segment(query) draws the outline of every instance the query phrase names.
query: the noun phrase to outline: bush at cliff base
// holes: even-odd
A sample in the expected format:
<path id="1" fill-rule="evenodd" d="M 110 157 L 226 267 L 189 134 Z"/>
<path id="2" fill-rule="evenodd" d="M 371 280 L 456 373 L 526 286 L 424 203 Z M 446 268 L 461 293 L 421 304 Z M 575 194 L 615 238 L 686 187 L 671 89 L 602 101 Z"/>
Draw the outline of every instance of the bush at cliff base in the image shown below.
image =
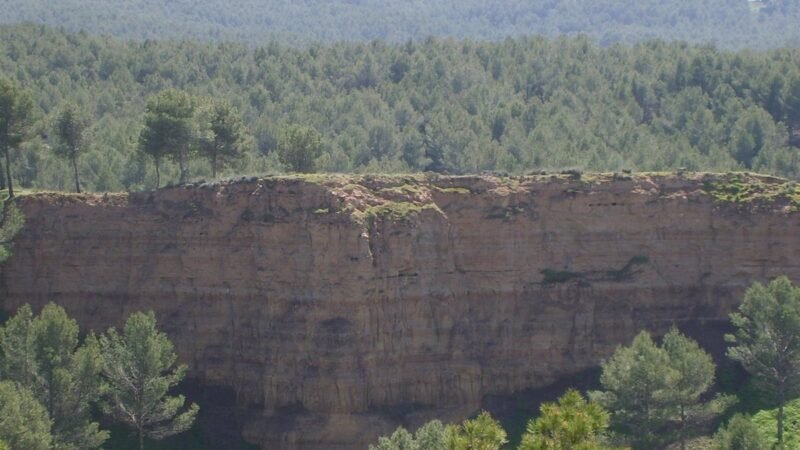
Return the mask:
<path id="1" fill-rule="evenodd" d="M 800 398 L 787 402 L 784 411 L 784 437 L 786 449 L 800 449 Z M 753 416 L 752 420 L 771 446 L 777 445 L 777 438 L 776 434 L 777 426 L 777 416 L 778 410 L 777 409 L 763 410 Z"/>

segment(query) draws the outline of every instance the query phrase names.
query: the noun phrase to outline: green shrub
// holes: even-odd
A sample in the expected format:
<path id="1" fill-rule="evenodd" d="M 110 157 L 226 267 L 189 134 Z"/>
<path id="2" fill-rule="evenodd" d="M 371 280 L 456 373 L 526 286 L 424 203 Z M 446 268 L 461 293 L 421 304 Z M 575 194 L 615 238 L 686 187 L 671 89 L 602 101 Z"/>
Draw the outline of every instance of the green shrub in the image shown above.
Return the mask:
<path id="1" fill-rule="evenodd" d="M 747 416 L 737 414 L 732 417 L 725 427 L 720 429 L 714 437 L 714 450 L 767 450 L 771 447 L 767 444 L 767 441 L 757 425 Z"/>
<path id="2" fill-rule="evenodd" d="M 800 397 L 786 404 L 784 412 L 784 437 L 786 449 L 800 449 Z M 763 436 L 767 436 L 768 448 L 772 448 L 777 443 L 777 439 L 775 431 L 777 427 L 777 407 L 776 409 L 764 410 L 757 413 L 752 417 L 752 421 Z"/>

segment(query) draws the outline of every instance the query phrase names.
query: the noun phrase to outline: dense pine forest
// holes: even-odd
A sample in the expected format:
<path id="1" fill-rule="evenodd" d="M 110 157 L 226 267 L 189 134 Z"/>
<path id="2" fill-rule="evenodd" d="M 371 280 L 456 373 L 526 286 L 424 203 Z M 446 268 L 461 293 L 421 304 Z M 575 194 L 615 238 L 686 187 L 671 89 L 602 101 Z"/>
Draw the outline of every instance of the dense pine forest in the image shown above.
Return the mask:
<path id="1" fill-rule="evenodd" d="M 300 48 L 274 43 L 252 48 L 240 44 L 181 41 L 132 42 L 30 25 L 0 26 L 0 72 L 33 96 L 34 136 L 12 154 L 13 176 L 23 188 L 72 189 L 72 168 L 58 152 L 54 132 L 57 113 L 66 105 L 77 106 L 89 119 L 85 148 L 75 165 L 85 189 L 97 191 L 135 190 L 156 187 L 154 160 L 141 151 L 147 101 L 170 88 L 198 99 L 222 100 L 242 123 L 241 155 L 219 170 L 218 176 L 300 170 L 279 153 L 282 137 L 298 128 L 313 136 L 318 148 L 303 170 L 338 172 L 395 172 L 432 171 L 457 174 L 490 170 L 514 173 L 571 168 L 597 171 L 722 170 L 752 170 L 796 178 L 800 125 L 800 49 L 722 51 L 711 47 L 657 41 L 603 48 L 587 38 L 520 38 L 497 43 L 430 39 L 400 44 L 378 42 L 311 45 Z M 212 177 L 212 168 L 206 159 L 192 157 L 193 148 L 187 148 L 186 173 L 189 179 Z M 161 162 L 161 184 L 178 181 L 179 167 L 168 160 Z"/>
<path id="2" fill-rule="evenodd" d="M 613 172 L 615 181 L 633 172 L 750 171 L 786 177 L 779 194 L 793 199 L 786 216 L 796 213 L 800 169 L 800 0 L 439 0 L 168 0 L 0 0 L 0 263 L 14 252 L 13 240 L 27 223 L 14 191 L 122 192 L 259 175 L 295 173 L 416 173 L 517 175 L 558 171 L 580 180 L 582 171 Z M 753 283 L 730 320 L 725 359 L 713 356 L 675 327 L 663 338 L 644 331 L 601 363 L 599 376 L 583 374 L 593 389 L 556 393 L 523 423 L 519 411 L 477 414 L 459 423 L 429 422 L 416 429 L 402 427 L 376 440 L 369 450 L 431 449 L 755 450 L 800 448 L 800 287 L 784 276 L 765 284 Z M 37 315 L 30 307 L 0 312 L 0 449 L 209 448 L 211 432 L 197 405 L 175 392 L 187 372 L 152 312 L 131 314 L 122 329 L 84 336 L 63 308 L 51 303 Z M 736 173 L 714 199 L 734 203 L 753 190 Z M 542 270 L 542 285 L 565 283 L 578 272 Z M 130 415 L 129 399 L 146 397 L 150 406 Z M 633 256 L 623 271 L 649 256 Z M 702 285 L 711 272 L 697 275 Z"/>
<path id="3" fill-rule="evenodd" d="M 587 34 L 600 43 L 633 42 L 649 39 L 678 39 L 713 44 L 728 48 L 765 48 L 800 44 L 800 0 L 765 0 L 754 2 L 743 0 L 707 0 L 702 2 L 686 0 L 440 0 L 436 1 L 408 0 L 174 0 L 166 2 L 154 0 L 137 0 L 121 2 L 112 0 L 61 0 L 56 2 L 44 0 L 1 0 L 0 23 L 17 23 L 26 21 L 132 39 L 191 38 L 205 40 L 231 40 L 259 44 L 271 39 L 298 44 L 314 42 L 381 40 L 393 42 L 424 39 L 428 36 L 497 40 L 524 35 L 540 35 L 549 36 Z"/>

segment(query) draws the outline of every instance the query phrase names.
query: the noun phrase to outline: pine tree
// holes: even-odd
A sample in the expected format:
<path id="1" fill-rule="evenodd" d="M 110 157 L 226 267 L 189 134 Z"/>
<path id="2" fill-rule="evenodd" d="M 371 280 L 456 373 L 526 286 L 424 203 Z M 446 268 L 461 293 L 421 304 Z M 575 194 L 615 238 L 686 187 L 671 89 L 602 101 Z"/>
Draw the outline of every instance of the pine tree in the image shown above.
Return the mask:
<path id="1" fill-rule="evenodd" d="M 279 136 L 278 145 L 278 153 L 282 162 L 292 171 L 302 173 L 309 173 L 315 171 L 315 159 L 319 157 L 322 151 L 322 140 L 320 134 L 312 128 L 298 125 L 294 125 L 284 128 Z"/>
<path id="2" fill-rule="evenodd" d="M 176 365 L 177 356 L 168 337 L 156 329 L 156 319 L 154 313 L 133 313 L 125 323 L 122 335 L 112 328 L 107 334 L 99 338 L 99 345 L 102 352 L 103 374 L 108 384 L 107 400 L 103 406 L 105 412 L 137 432 L 140 450 L 144 448 L 144 437 L 158 440 L 190 429 L 199 409 L 195 403 L 184 409 L 185 399 L 182 395 L 170 396 L 168 392 L 183 379 L 187 369 L 185 365 Z"/>
<path id="3" fill-rule="evenodd" d="M 666 373 L 669 367 L 669 354 L 655 344 L 648 333 L 644 331 L 637 335 L 630 346 L 618 348 L 612 357 L 602 365 L 601 383 L 604 391 L 591 393 L 591 397 L 612 413 L 612 421 L 627 434 L 644 445 L 650 445 L 656 438 L 656 432 L 669 421 L 668 398 L 667 399 L 668 381 Z"/>
<path id="4" fill-rule="evenodd" d="M 0 381 L 0 449 L 23 450 L 52 450 L 52 437 L 50 433 L 50 421 L 44 408 L 37 401 L 28 389 L 16 385 L 9 381 Z"/>
<path id="5" fill-rule="evenodd" d="M 212 101 L 201 113 L 203 128 L 199 144 L 199 153 L 208 160 L 212 169 L 212 176 L 216 178 L 218 171 L 226 166 L 232 161 L 241 157 L 244 151 L 245 139 L 245 128 L 238 110 L 227 102 Z"/>
<path id="6" fill-rule="evenodd" d="M 760 382 L 776 394 L 778 403 L 777 437 L 779 446 L 783 446 L 784 416 L 784 407 L 790 396 L 800 391 L 800 287 L 794 286 L 787 277 L 778 277 L 766 286 L 756 282 L 746 291 L 744 301 L 736 312 L 731 315 L 731 320 L 736 329 L 735 334 L 725 336 L 732 345 L 728 350 L 728 356 L 738 362 Z"/>
<path id="7" fill-rule="evenodd" d="M 580 393 L 574 390 L 569 390 L 555 403 L 544 403 L 540 408 L 540 416 L 534 420 L 529 421 L 518 450 L 602 450 L 608 448 L 602 442 L 606 430 L 609 424 L 609 413 L 598 404 L 591 401 L 586 401 Z"/>
<path id="8" fill-rule="evenodd" d="M 740 414 L 735 414 L 728 422 L 728 423 L 715 434 L 713 450 L 769 450 L 769 446 L 757 427 L 748 416 L 744 416 Z"/>
<path id="9" fill-rule="evenodd" d="M 501 426 L 499 422 L 492 418 L 490 414 L 484 411 L 479 414 L 475 419 L 465 421 L 454 430 L 451 439 L 451 450 L 499 450 L 503 445 L 507 443 L 507 436 L 505 431 Z"/>
<path id="10" fill-rule="evenodd" d="M 16 84 L 5 78 L 0 77 L 0 150 L 3 154 L 5 159 L 5 167 L 9 198 L 14 197 L 13 184 L 11 172 L 11 152 L 17 149 L 19 145 L 27 139 L 32 123 L 33 100 L 27 92 L 21 90 Z"/>
<path id="11" fill-rule="evenodd" d="M 161 92 L 147 101 L 144 128 L 139 137 L 139 146 L 141 151 L 153 158 L 155 164 L 157 179 L 156 187 L 160 186 L 160 165 L 163 159 L 168 157 L 178 162 L 180 170 L 180 182 L 184 183 L 187 175 L 186 168 L 186 161 L 193 146 L 194 132 L 194 125 L 193 121 L 195 109 L 194 100 L 186 92 L 172 89 Z"/>
<path id="12" fill-rule="evenodd" d="M 67 315 L 63 308 L 53 304 L 47 304 L 39 316 L 33 316 L 30 306 L 24 305 L 0 330 L 0 376 L 30 390 L 45 409 L 53 424 L 52 432 L 55 449 L 93 449 L 101 445 L 108 437 L 108 433 L 99 429 L 99 425 L 91 420 L 91 404 L 98 398 L 100 390 L 100 361 L 97 347 L 91 338 L 83 345 L 79 345 L 77 323 Z"/>
<path id="13" fill-rule="evenodd" d="M 662 346 L 669 356 L 669 366 L 668 391 L 667 398 L 677 410 L 679 425 L 679 432 L 681 449 L 685 450 L 687 429 L 694 421 L 705 405 L 701 403 L 700 398 L 711 386 L 714 380 L 715 366 L 710 355 L 706 352 L 693 340 L 688 338 L 680 333 L 677 328 L 673 327 L 670 332 L 665 335 Z"/>
<path id="14" fill-rule="evenodd" d="M 78 170 L 78 158 L 85 148 L 86 140 L 86 132 L 89 125 L 89 120 L 85 113 L 71 103 L 63 108 L 57 117 L 55 123 L 54 130 L 56 138 L 56 145 L 52 147 L 56 154 L 69 160 L 71 166 L 73 171 L 76 193 L 81 192 Z"/>

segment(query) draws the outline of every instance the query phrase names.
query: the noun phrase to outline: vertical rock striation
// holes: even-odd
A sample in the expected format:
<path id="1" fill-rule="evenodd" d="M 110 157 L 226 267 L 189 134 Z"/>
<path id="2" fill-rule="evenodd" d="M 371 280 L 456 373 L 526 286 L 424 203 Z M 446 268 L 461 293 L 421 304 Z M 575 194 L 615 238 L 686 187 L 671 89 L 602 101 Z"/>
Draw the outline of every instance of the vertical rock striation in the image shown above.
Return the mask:
<path id="1" fill-rule="evenodd" d="M 198 383 L 232 389 L 244 438 L 266 449 L 360 449 L 401 422 L 412 425 L 433 417 L 456 420 L 476 410 L 485 396 L 512 394 L 593 367 L 642 328 L 662 332 L 674 323 L 706 332 L 711 343 L 750 282 L 784 274 L 800 281 L 800 216 L 794 212 L 793 186 L 783 180 L 751 176 L 744 181 L 760 188 L 740 193 L 729 178 L 690 174 L 681 176 L 590 177 L 544 176 L 512 178 L 477 177 L 292 177 L 256 179 L 220 185 L 187 186 L 154 192 L 100 196 L 40 194 L 20 199 L 27 221 L 0 276 L 0 307 L 8 312 L 27 302 L 39 307 L 51 300 L 62 305 L 85 326 L 98 330 L 119 324 L 134 310 L 153 309 Z"/>

